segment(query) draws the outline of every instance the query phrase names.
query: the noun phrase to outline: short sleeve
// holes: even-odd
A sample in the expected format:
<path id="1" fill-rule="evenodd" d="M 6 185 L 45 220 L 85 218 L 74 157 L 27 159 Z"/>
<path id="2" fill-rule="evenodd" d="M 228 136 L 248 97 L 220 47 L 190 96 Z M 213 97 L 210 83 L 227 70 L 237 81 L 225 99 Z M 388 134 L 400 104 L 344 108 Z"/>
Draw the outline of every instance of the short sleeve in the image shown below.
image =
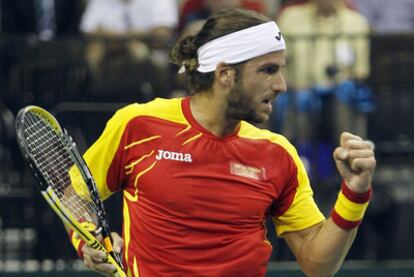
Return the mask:
<path id="1" fill-rule="evenodd" d="M 102 134 L 86 152 L 84 158 L 97 184 L 101 196 L 104 200 L 121 188 L 123 181 L 121 177 L 122 160 L 122 156 L 116 154 L 123 151 L 118 150 L 123 147 L 122 138 L 124 134 L 127 124 L 131 118 L 131 113 L 138 104 L 132 104 L 118 111 L 108 122 Z"/>
<path id="2" fill-rule="evenodd" d="M 286 149 L 291 157 L 288 169 L 290 172 L 287 179 L 286 184 L 280 198 L 279 203 L 275 208 L 273 219 L 278 237 L 279 236 L 286 232 L 290 232 L 302 230 L 325 220 L 324 216 L 320 211 L 315 202 L 313 196 L 313 192 L 305 169 L 295 149 L 291 146 Z"/>

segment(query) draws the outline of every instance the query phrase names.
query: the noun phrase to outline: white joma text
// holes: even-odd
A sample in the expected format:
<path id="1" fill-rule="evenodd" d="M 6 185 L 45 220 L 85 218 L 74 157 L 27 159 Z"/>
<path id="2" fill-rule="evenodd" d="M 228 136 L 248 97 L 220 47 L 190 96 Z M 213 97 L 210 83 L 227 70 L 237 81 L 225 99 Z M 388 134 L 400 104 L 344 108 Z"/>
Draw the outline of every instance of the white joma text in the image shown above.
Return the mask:
<path id="1" fill-rule="evenodd" d="M 163 160 L 161 159 L 170 160 L 174 160 L 184 162 L 192 162 L 192 158 L 191 154 L 187 153 L 183 153 L 173 152 L 162 150 L 158 150 L 158 154 L 155 156 L 156 160 Z"/>

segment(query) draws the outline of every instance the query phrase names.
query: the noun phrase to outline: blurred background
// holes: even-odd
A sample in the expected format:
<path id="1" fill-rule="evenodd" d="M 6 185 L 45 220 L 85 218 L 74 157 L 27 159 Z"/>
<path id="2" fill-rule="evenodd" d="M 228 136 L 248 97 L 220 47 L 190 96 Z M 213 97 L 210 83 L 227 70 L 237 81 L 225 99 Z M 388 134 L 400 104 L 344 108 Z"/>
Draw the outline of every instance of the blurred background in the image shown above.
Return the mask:
<path id="1" fill-rule="evenodd" d="M 52 112 L 73 137 L 83 152 L 100 135 L 105 123 L 115 110 L 131 102 L 146 102 L 156 97 L 171 97 L 188 95 L 185 80 L 177 74 L 178 68 L 168 63 L 168 50 L 181 35 L 195 33 L 211 13 L 227 7 L 242 7 L 262 13 L 277 21 L 288 44 L 286 76 L 289 90 L 273 102 L 275 112 L 271 120 L 265 127 L 285 135 L 295 144 L 311 178 L 317 202 L 325 215 L 329 215 L 340 185 L 331 156 L 340 132 L 346 129 L 374 141 L 378 164 L 374 181 L 374 195 L 358 235 L 339 276 L 414 276 L 414 191 L 414 0 L 151 0 L 0 0 L 0 276 L 74 276 L 97 276 L 86 271 L 71 246 L 61 223 L 39 194 L 31 175 L 26 169 L 16 144 L 14 119 L 19 109 L 30 104 L 42 106 Z M 282 240 L 275 237 L 273 227 L 268 223 L 269 237 L 275 248 L 269 266 L 269 276 L 301 276 L 291 253 Z M 121 231 L 121 199 L 116 196 L 105 202 L 113 230 Z"/>

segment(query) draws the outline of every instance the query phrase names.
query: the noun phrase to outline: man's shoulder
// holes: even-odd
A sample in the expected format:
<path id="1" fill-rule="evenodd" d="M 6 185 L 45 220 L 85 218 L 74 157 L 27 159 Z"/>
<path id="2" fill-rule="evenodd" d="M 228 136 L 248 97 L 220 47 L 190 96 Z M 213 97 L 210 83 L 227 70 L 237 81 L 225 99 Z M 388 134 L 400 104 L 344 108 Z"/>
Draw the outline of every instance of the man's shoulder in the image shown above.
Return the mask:
<path id="1" fill-rule="evenodd" d="M 181 104 L 182 98 L 173 98 L 171 99 L 157 98 L 153 100 L 146 103 L 134 103 L 126 106 L 118 110 L 115 115 L 114 118 L 121 121 L 129 121 L 134 118 L 141 117 L 149 117 L 171 121 L 178 123 L 185 123 L 185 119 L 182 113 Z"/>
<path id="2" fill-rule="evenodd" d="M 287 152 L 296 151 L 294 147 L 287 138 L 280 134 L 271 131 L 267 129 L 261 129 L 249 123 L 242 121 L 240 129 L 238 135 L 241 138 L 253 140 L 259 140 L 266 141 L 271 144 L 279 146 L 285 149 Z"/>

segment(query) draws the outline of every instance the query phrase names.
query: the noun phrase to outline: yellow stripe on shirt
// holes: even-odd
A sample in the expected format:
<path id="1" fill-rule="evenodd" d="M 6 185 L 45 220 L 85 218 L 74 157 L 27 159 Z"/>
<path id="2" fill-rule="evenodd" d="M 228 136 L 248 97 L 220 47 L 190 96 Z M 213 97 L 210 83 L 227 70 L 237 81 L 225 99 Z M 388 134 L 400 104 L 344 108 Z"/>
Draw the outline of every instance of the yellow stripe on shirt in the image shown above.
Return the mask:
<path id="1" fill-rule="evenodd" d="M 182 112 L 181 107 L 182 98 L 172 99 L 164 99 L 158 98 L 145 104 L 131 104 L 117 111 L 113 117 L 108 122 L 100 138 L 89 148 L 84 157 L 98 186 L 100 196 L 104 199 L 108 198 L 113 192 L 109 188 L 107 182 L 107 173 L 118 149 L 127 124 L 133 119 L 142 116 L 148 116 L 169 121 L 187 126 L 189 125 Z M 134 145 L 130 144 L 129 147 L 134 146 L 137 142 Z M 151 139 L 155 139 L 153 136 Z"/>

